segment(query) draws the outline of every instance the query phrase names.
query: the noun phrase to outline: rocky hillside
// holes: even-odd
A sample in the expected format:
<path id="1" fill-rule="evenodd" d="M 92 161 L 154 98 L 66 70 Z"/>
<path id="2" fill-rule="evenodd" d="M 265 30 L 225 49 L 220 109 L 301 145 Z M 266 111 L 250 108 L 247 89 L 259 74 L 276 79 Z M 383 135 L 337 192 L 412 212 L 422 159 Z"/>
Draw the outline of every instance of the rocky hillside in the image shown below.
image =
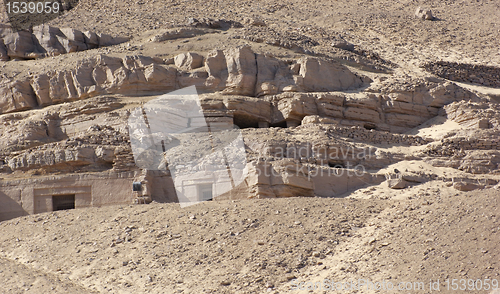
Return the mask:
<path id="1" fill-rule="evenodd" d="M 326 278 L 342 281 L 363 278 L 411 282 L 453 279 L 499 279 L 498 196 L 500 192 L 500 107 L 499 2 L 483 0 L 441 1 L 428 0 L 318 1 L 313 3 L 295 0 L 278 3 L 270 1 L 104 1 L 80 0 L 78 5 L 50 22 L 17 32 L 11 27 L 2 5 L 0 13 L 0 202 L 5 203 L 0 215 L 12 206 L 27 207 L 22 183 L 69 176 L 137 175 L 144 184 L 150 174 L 139 164 L 131 142 L 138 139 L 129 118 L 136 112 L 147 126 L 149 105 L 169 92 L 195 86 L 201 113 L 208 126 L 236 126 L 241 134 L 246 178 L 214 201 L 181 208 L 155 192 L 143 199 L 149 205 L 97 207 L 30 215 L 1 222 L 0 254 L 2 293 L 235 293 L 288 293 L 293 282 L 316 282 Z M 179 170 L 201 170 L 195 159 L 226 139 L 214 132 L 204 138 L 191 131 L 175 138 L 172 150 L 163 149 L 162 176 L 171 178 Z M 190 128 L 194 120 L 173 112 L 157 113 L 161 118 L 180 125 L 185 120 Z M 2 192 L 9 182 L 9 193 L 19 188 L 18 197 Z M 148 135 L 160 137 L 161 130 Z"/>

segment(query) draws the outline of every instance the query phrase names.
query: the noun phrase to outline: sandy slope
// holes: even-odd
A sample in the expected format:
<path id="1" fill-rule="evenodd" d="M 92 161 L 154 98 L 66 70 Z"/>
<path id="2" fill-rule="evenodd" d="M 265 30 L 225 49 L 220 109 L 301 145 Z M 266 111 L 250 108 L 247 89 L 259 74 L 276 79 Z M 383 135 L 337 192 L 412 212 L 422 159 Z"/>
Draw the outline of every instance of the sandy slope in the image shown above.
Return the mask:
<path id="1" fill-rule="evenodd" d="M 407 201 L 304 198 L 208 202 L 182 209 L 176 204 L 159 204 L 81 209 L 30 216 L 0 223 L 1 237 L 2 279 L 9 281 L 1 293 L 19 293 L 20 282 L 16 283 L 9 274 L 20 271 L 24 287 L 43 293 L 49 284 L 58 289 L 87 288 L 82 293 L 89 293 L 93 290 L 102 293 L 261 293 L 269 291 L 273 293 L 288 293 L 294 278 L 297 282 L 320 281 L 325 278 L 341 281 L 362 278 L 377 281 L 425 281 L 452 278 L 485 279 L 499 279 L 500 255 L 498 248 L 500 229 L 498 190 L 491 190 L 471 194 L 423 187 Z M 69 289 L 66 293 L 76 293 Z"/>

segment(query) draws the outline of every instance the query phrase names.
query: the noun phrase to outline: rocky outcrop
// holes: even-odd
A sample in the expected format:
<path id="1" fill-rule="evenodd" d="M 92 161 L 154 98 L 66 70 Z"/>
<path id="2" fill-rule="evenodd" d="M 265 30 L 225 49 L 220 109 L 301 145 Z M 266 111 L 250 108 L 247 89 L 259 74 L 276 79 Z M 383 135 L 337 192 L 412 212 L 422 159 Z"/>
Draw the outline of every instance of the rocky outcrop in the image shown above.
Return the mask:
<path id="1" fill-rule="evenodd" d="M 283 92 L 306 91 L 316 89 L 312 85 L 315 78 L 324 75 L 321 86 L 316 87 L 322 90 L 334 89 L 343 90 L 361 86 L 361 79 L 350 72 L 347 68 L 329 61 L 310 58 L 289 65 L 277 58 L 255 54 L 248 45 L 223 51 L 217 50 L 208 54 L 205 61 L 205 68 L 200 68 L 204 57 L 194 53 L 180 54 L 174 60 L 176 67 L 158 63 L 150 57 L 138 56 L 127 56 L 123 58 L 109 57 L 101 55 L 94 58 L 80 61 L 76 68 L 64 71 L 40 73 L 28 80 L 3 84 L 0 100 L 5 102 L 0 109 L 0 113 L 16 111 L 78 99 L 82 99 L 102 94 L 123 93 L 130 95 L 137 95 L 142 93 L 163 92 L 193 85 L 204 91 L 213 92 L 219 91 L 227 95 L 261 96 L 277 94 Z M 77 49 L 82 40 L 86 40 L 85 35 L 79 37 L 70 45 Z M 44 44 L 52 44 L 58 38 L 48 38 Z M 57 49 L 55 45 L 51 45 L 54 52 L 60 52 L 64 46 Z M 52 36 L 48 27 L 46 36 Z M 79 35 L 71 31 L 73 36 Z"/>
<path id="2" fill-rule="evenodd" d="M 446 106 L 445 109 L 448 118 L 449 118 L 463 126 L 468 128 L 483 129 L 485 130 L 490 129 L 496 129 L 500 128 L 500 104 L 479 102 L 461 101 Z"/>
<path id="3" fill-rule="evenodd" d="M 36 99 L 33 90 L 30 85 L 29 81 L 16 81 L 0 84 L 0 113 L 5 113 L 24 110 L 31 109 L 37 106 Z"/>
<path id="4" fill-rule="evenodd" d="M 32 32 L 22 30 L 15 32 L 8 27 L 0 28 L 0 59 L 5 61 L 11 59 L 34 59 L 74 52 L 101 47 L 115 45 L 124 42 L 129 39 L 120 37 L 115 38 L 105 34 L 97 34 L 89 31 L 83 32 L 70 28 L 56 28 L 43 24 L 33 27 Z"/>
<path id="5" fill-rule="evenodd" d="M 202 66 L 203 62 L 203 56 L 200 55 L 196 53 L 192 53 L 188 52 L 189 53 L 183 53 L 176 56 L 175 55 L 174 61 L 175 65 L 179 68 L 186 70 L 190 70 L 198 68 Z"/>
<path id="6" fill-rule="evenodd" d="M 479 174 L 483 174 L 500 171 L 500 141 L 497 134 L 500 126 L 500 110 L 499 105 L 494 103 L 463 101 L 457 101 L 445 106 L 444 110 L 448 118 L 460 124 L 464 130 L 451 133 L 449 137 L 444 138 L 436 145 L 427 147 L 423 152 L 426 161 L 435 166 L 443 166 L 455 168 L 470 173 Z"/>
<path id="7" fill-rule="evenodd" d="M 302 87 L 305 91 L 312 91 L 316 92 L 323 91 L 334 91 L 351 89 L 359 87 L 362 85 L 361 79 L 351 72 L 346 67 L 328 60 L 324 60 L 316 58 L 305 57 L 298 61 L 298 65 L 300 65 L 299 74 L 301 78 L 297 84 Z"/>
<path id="8" fill-rule="evenodd" d="M 225 52 L 219 50 L 211 52 L 207 58 L 206 69 L 209 75 L 207 83 L 218 90 L 222 90 L 227 94 L 254 96 L 257 76 L 257 67 L 256 58 L 254 53 L 248 45 L 243 47 L 231 49 Z"/>
<path id="9" fill-rule="evenodd" d="M 356 126 L 395 133 L 405 132 L 436 116 L 443 106 L 459 101 L 481 101 L 476 95 L 454 84 L 437 79 L 417 80 L 410 82 L 396 77 L 374 84 L 364 91 L 356 93 L 339 92 L 360 87 L 371 80 L 364 77 L 359 77 L 341 65 L 326 59 L 306 57 L 293 61 L 284 61 L 267 54 L 255 54 L 248 45 L 226 50 L 214 50 L 205 57 L 191 52 L 175 56 L 173 64 L 166 65 L 153 58 L 141 56 L 110 57 L 101 55 L 94 58 L 80 61 L 75 69 L 38 73 L 28 80 L 5 83 L 0 89 L 0 113 L 13 112 L 106 94 L 124 94 L 129 95 L 158 94 L 193 85 L 203 92 L 217 92 L 209 109 L 218 109 L 233 117 L 236 124 L 241 127 L 256 127 L 261 123 L 269 125 L 285 124 L 289 126 L 299 126 L 305 118 L 318 116 L 317 120 L 305 120 L 304 124 L 322 121 L 347 126 Z M 73 35 L 77 46 L 86 37 L 73 31 L 64 33 Z M 486 116 L 481 122 L 482 128 L 490 125 Z"/>
<path id="10" fill-rule="evenodd" d="M 500 170 L 500 143 L 497 137 L 489 139 L 473 139 L 456 136 L 454 139 L 444 139 L 437 145 L 427 147 L 423 152 L 424 160 L 435 166 L 444 167 L 452 167 L 469 173 L 478 174 L 483 174 L 492 172 L 496 172 Z"/>
<path id="11" fill-rule="evenodd" d="M 92 97 L 97 95 L 109 93 L 125 93 L 135 95 L 148 91 L 155 92 L 172 90 L 176 88 L 176 79 L 177 69 L 155 64 L 151 58 L 136 56 L 127 57 L 123 59 L 103 56 L 98 56 L 94 59 L 82 61 L 75 70 L 51 72 L 34 76 L 29 82 L 33 91 L 24 91 L 25 95 L 24 101 L 34 100 L 38 105 L 43 106 Z M 26 88 L 26 82 L 19 84 L 11 85 L 12 91 L 16 91 L 22 85 Z M 4 113 L 17 109 L 15 104 L 2 109 Z M 24 109 L 30 108 L 25 101 Z"/>
<path id="12" fill-rule="evenodd" d="M 11 170 L 23 170 L 34 169 L 46 166 L 51 166 L 53 167 L 57 165 L 64 164 L 76 166 L 85 165 L 89 165 L 95 163 L 97 159 L 96 153 L 94 149 L 82 147 L 83 148 L 77 148 L 73 150 L 68 149 L 64 150 L 53 150 L 33 152 L 28 154 L 24 154 L 14 157 L 7 162 Z M 100 153 L 101 156 L 107 160 L 109 160 L 107 153 Z"/>
<path id="13" fill-rule="evenodd" d="M 327 167 L 313 167 L 297 162 L 292 159 L 282 159 L 269 162 L 250 162 L 247 166 L 248 175 L 243 183 L 230 192 L 222 195 L 216 198 L 217 200 L 249 198 L 252 199 L 273 198 L 288 197 L 310 197 L 314 196 L 327 197 L 338 197 L 348 192 L 355 190 L 368 184 L 377 184 L 381 182 L 381 178 L 376 175 L 368 173 L 362 173 L 354 175 L 352 171 L 350 173 L 345 170 Z"/>

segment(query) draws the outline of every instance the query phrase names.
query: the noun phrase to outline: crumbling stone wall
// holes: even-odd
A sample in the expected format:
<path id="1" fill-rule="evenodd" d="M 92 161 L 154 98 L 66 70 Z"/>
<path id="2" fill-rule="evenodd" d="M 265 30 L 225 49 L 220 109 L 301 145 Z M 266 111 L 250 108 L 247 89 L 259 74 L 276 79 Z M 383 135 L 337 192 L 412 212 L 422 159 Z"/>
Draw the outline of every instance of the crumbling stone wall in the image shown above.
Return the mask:
<path id="1" fill-rule="evenodd" d="M 500 87 L 500 68 L 491 66 L 467 64 L 453 62 L 439 61 L 434 63 L 428 63 L 423 66 L 426 70 L 440 77 L 451 80 L 460 82 L 481 84 L 482 85 L 490 87 Z"/>

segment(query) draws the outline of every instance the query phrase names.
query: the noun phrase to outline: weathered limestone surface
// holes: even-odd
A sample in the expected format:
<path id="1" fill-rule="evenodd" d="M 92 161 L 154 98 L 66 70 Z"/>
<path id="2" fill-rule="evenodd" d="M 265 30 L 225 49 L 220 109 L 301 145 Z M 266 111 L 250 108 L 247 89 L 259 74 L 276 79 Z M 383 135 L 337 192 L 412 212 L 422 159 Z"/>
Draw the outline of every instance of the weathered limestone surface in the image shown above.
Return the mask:
<path id="1" fill-rule="evenodd" d="M 173 65 L 167 65 L 149 57 L 141 56 L 110 57 L 102 55 L 82 61 L 73 69 L 38 74 L 29 79 L 14 82 L 4 81 L 0 90 L 0 113 L 13 112 L 106 94 L 117 94 L 136 95 L 162 93 L 193 85 L 205 92 L 213 92 L 225 95 L 239 95 L 245 97 L 240 99 L 228 98 L 221 110 L 233 113 L 238 125 L 253 126 L 260 122 L 272 124 L 286 123 L 290 125 L 299 125 L 304 118 L 316 115 L 333 123 L 348 126 L 356 126 L 393 132 L 404 132 L 436 116 L 442 107 L 456 101 L 479 100 L 474 94 L 452 83 L 439 80 L 417 80 L 413 83 L 401 82 L 396 78 L 373 84 L 363 92 L 349 93 L 341 91 L 357 88 L 370 79 L 356 76 L 345 67 L 332 61 L 313 57 L 305 57 L 295 61 L 284 61 L 269 55 L 255 54 L 248 45 L 224 50 L 211 51 L 206 57 L 190 52 L 176 56 Z M 38 31 L 43 36 L 69 36 L 75 40 L 75 44 L 93 37 L 73 30 L 57 30 L 43 25 Z M 480 125 L 487 128 L 490 122 L 483 120 Z M 47 44 L 57 40 L 48 38 Z"/>
<path id="2" fill-rule="evenodd" d="M 0 28 L 0 60 L 19 59 L 33 59 L 86 50 L 101 47 L 115 45 L 126 41 L 128 38 L 116 37 L 117 38 L 104 34 L 97 34 L 89 31 L 83 32 L 70 28 L 57 28 L 44 24 L 33 27 L 33 32 L 23 31 L 14 32 L 8 27 Z"/>
<path id="3" fill-rule="evenodd" d="M 224 50 L 215 50 L 204 56 L 191 52 L 178 55 L 169 62 L 140 55 L 117 57 L 101 55 L 81 60 L 74 66 L 56 71 L 39 72 L 24 80 L 0 80 L 0 171 L 14 175 L 28 173 L 39 175 L 65 172 L 69 173 L 108 172 L 112 173 L 133 172 L 146 174 L 134 178 L 149 185 L 157 176 L 163 180 L 173 181 L 168 168 L 153 176 L 139 169 L 132 153 L 127 122 L 131 109 L 140 106 L 134 97 L 130 106 L 113 94 L 122 94 L 127 97 L 161 94 L 192 85 L 205 93 L 198 95 L 205 118 L 195 122 L 201 126 L 205 123 L 220 127 L 239 126 L 245 136 L 246 168 L 249 176 L 235 189 L 223 195 L 218 199 L 306 196 L 338 197 L 355 189 L 382 183 L 386 179 L 375 171 L 404 160 L 421 159 L 437 167 L 450 167 L 472 174 L 484 174 L 500 170 L 499 141 L 494 139 L 500 124 L 500 109 L 485 98 L 444 80 L 433 78 L 409 80 L 396 76 L 377 81 L 354 74 L 347 68 L 330 60 L 314 57 L 305 57 L 294 60 L 282 60 L 269 54 L 255 54 L 248 45 Z M 0 49 L 0 57 L 13 52 L 33 51 L 29 54 L 44 51 L 53 55 L 99 47 L 106 38 L 92 33 L 41 26 L 33 30 L 37 43 L 19 43 L 22 38 L 29 39 L 25 33 L 1 35 L 10 42 Z M 440 141 L 416 135 L 402 134 L 437 116 L 445 116 L 463 126 L 478 131 L 477 137 L 464 133 L 452 134 Z M 387 185 L 394 189 L 401 189 L 427 181 L 423 176 L 403 174 L 401 178 L 387 180 Z M 213 136 L 206 142 L 196 141 L 191 151 L 183 150 L 175 163 L 185 169 L 190 170 L 188 157 L 213 143 Z M 148 202 L 173 191 L 171 186 L 149 187 L 135 198 Z M 393 146 L 417 146 L 428 145 L 414 154 L 402 154 L 381 149 Z M 169 120 L 171 113 L 164 113 Z M 227 154 L 231 159 L 236 154 Z"/>

